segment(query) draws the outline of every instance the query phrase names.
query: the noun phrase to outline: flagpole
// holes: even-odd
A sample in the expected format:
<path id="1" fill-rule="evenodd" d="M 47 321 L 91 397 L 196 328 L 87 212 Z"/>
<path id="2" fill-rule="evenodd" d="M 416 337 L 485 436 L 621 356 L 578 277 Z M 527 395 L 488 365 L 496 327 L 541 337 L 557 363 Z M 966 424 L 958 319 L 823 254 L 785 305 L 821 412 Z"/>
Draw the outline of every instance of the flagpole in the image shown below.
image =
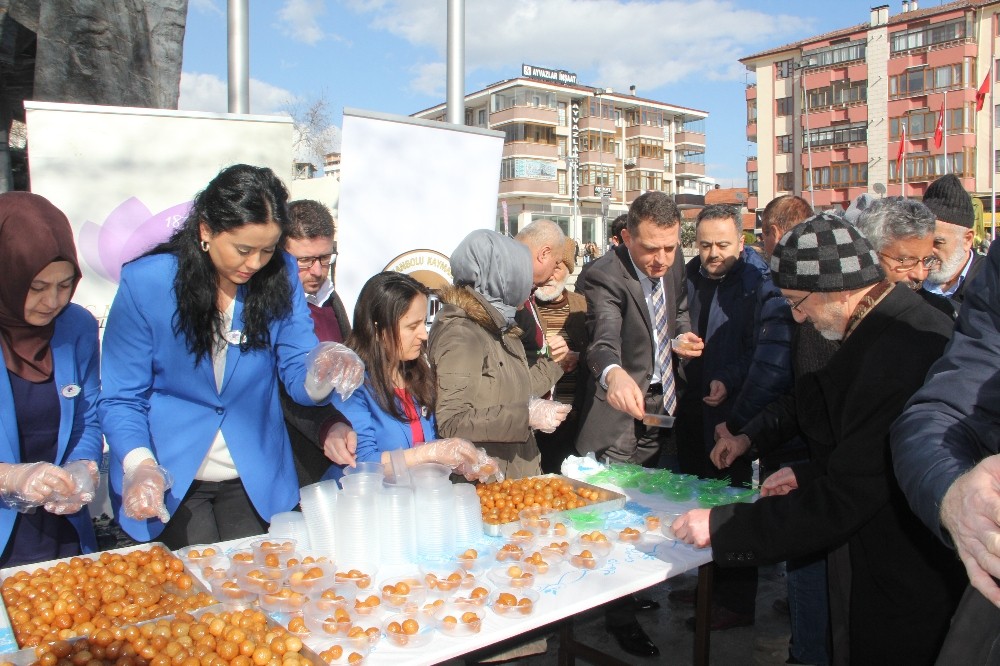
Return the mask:
<path id="1" fill-rule="evenodd" d="M 900 148 L 902 160 L 899 162 L 901 182 L 901 196 L 904 200 L 906 198 L 905 189 L 905 172 L 906 152 L 905 148 L 906 134 L 906 125 L 905 118 L 901 118 L 903 125 Z"/>
<path id="2" fill-rule="evenodd" d="M 995 39 L 991 38 L 991 58 L 989 71 L 988 75 L 990 79 L 990 135 L 991 141 L 990 157 L 991 203 L 991 242 L 996 240 L 996 152 L 995 111 L 994 84 L 996 75 L 991 71 L 996 59 Z M 996 23 L 996 15 L 994 15 L 994 19 L 991 23 L 991 27 L 995 27 Z M 991 30 L 991 33 L 995 34 L 995 30 Z"/>
<path id="3" fill-rule="evenodd" d="M 944 90 L 943 109 L 943 117 L 942 121 L 943 131 L 944 170 L 945 175 L 946 174 L 950 173 L 948 161 L 947 135 L 948 137 L 947 116 L 948 111 L 947 104 L 947 89 Z"/>

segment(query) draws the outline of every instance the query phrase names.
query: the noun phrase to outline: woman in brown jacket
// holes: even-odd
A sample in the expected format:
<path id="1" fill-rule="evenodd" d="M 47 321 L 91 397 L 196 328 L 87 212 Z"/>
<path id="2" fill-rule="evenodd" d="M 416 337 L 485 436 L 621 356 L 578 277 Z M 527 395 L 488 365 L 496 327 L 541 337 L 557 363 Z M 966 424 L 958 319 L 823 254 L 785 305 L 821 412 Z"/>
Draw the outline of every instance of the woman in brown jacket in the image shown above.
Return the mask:
<path id="1" fill-rule="evenodd" d="M 540 456 L 532 431 L 536 429 L 551 432 L 563 421 L 570 406 L 535 397 L 546 394 L 552 388 L 552 378 L 543 374 L 541 365 L 530 368 L 514 320 L 515 310 L 527 300 L 532 286 L 531 256 L 527 246 L 493 231 L 477 230 L 468 235 L 452 253 L 451 266 L 455 286 L 445 289 L 441 299 L 444 304 L 436 316 L 430 333 L 428 351 L 437 376 L 438 390 L 436 415 L 439 437 L 463 437 L 482 447 L 499 462 L 501 470 L 510 479 L 540 474 Z"/>

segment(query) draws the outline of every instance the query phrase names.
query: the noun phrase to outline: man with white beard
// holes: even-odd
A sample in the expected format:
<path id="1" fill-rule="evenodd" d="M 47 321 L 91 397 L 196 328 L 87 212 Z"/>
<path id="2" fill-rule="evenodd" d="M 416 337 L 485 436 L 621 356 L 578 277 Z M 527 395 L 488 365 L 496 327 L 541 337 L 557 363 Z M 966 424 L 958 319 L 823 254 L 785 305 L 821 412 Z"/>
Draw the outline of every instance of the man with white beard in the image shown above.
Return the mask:
<path id="1" fill-rule="evenodd" d="M 535 305 L 547 333 L 557 335 L 566 341 L 569 351 L 561 362 L 564 373 L 556 384 L 553 399 L 574 405 L 574 409 L 554 433 L 535 432 L 542 458 L 542 471 L 546 473 L 559 473 L 562 462 L 567 455 L 574 454 L 574 443 L 578 428 L 578 387 L 583 385 L 579 373 L 586 369 L 578 364 L 580 353 L 587 347 L 587 337 L 585 317 L 586 303 L 584 296 L 566 289 L 567 283 L 575 268 L 575 243 L 567 238 L 552 277 L 534 292 Z"/>
<path id="2" fill-rule="evenodd" d="M 960 180 L 952 173 L 935 180 L 928 188 L 922 201 L 935 215 L 936 223 L 933 253 L 940 262 L 930 270 L 923 286 L 924 290 L 950 299 L 957 312 L 964 298 L 965 287 L 982 267 L 984 257 L 973 251 L 975 215 L 970 196 L 963 187 Z"/>

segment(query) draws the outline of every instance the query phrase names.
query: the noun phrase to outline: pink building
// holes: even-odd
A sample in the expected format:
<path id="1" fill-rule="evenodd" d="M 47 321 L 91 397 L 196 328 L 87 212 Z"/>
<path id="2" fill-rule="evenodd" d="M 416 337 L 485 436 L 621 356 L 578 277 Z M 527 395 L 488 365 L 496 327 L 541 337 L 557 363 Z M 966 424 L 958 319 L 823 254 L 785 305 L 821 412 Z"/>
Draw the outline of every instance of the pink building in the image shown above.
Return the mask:
<path id="1" fill-rule="evenodd" d="M 946 172 L 958 175 L 969 192 L 990 198 L 991 102 L 988 95 L 983 111 L 976 112 L 976 93 L 996 55 L 998 1 L 962 0 L 922 10 L 915 1 L 902 3 L 902 12 L 891 16 L 887 5 L 872 8 L 869 21 L 740 59 L 757 78 L 747 89 L 747 137 L 758 145 L 757 157 L 748 159 L 749 209 L 762 209 L 773 197 L 790 193 L 801 195 L 818 209 L 845 208 L 862 192 L 921 198 L 929 183 Z M 940 118 L 947 137 L 938 148 L 934 134 Z M 896 167 L 904 126 L 905 130 L 903 169 Z M 993 67 L 994 77 L 1000 74 L 1000 67 Z"/>

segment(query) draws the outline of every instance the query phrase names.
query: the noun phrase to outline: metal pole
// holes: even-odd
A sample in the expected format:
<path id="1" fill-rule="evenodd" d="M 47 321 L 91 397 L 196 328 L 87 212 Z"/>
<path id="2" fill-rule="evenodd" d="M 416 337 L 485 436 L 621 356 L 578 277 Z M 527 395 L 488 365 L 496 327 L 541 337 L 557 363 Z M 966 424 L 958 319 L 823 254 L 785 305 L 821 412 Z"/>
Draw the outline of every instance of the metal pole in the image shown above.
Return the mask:
<path id="1" fill-rule="evenodd" d="M 446 119 L 448 123 L 460 125 L 464 124 L 464 24 L 465 0 L 448 0 L 447 5 L 447 112 Z"/>
<path id="2" fill-rule="evenodd" d="M 942 129 L 943 137 L 944 165 L 944 173 L 946 174 L 950 173 L 950 170 L 948 162 L 947 135 L 948 137 L 948 124 L 947 89 L 944 90 L 943 107 Z"/>
<path id="3" fill-rule="evenodd" d="M 230 113 L 236 113 L 245 114 L 249 113 L 249 0 L 228 0 L 228 109 Z"/>
<path id="4" fill-rule="evenodd" d="M 903 127 L 900 139 L 901 143 L 900 149 L 902 152 L 902 159 L 899 163 L 901 171 L 901 195 L 904 200 L 906 198 L 905 187 L 906 148 L 905 148 L 907 124 L 901 117 L 901 121 Z"/>
<path id="5" fill-rule="evenodd" d="M 800 79 L 800 85 L 804 101 L 805 125 L 805 142 L 807 153 L 807 167 L 810 175 L 809 180 L 810 205 L 815 211 L 814 190 L 814 177 L 812 161 L 810 132 L 809 123 L 809 107 L 808 94 L 805 88 L 804 75 L 800 69 L 799 73 Z"/>

